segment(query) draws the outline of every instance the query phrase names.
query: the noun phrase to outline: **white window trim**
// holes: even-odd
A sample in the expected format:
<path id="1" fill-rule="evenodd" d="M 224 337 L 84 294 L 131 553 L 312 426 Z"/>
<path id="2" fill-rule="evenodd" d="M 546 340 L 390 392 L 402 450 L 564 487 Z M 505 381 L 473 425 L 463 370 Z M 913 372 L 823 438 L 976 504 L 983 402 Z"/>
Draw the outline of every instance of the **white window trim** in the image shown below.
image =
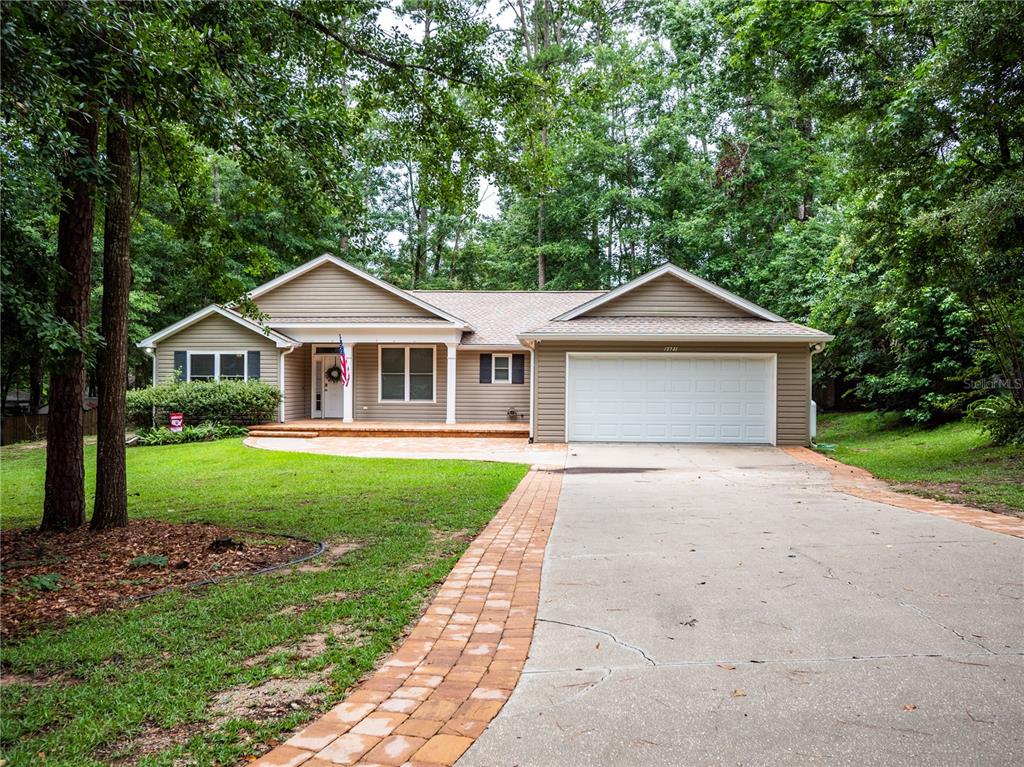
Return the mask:
<path id="1" fill-rule="evenodd" d="M 491 384 L 501 384 L 503 385 L 512 383 L 512 353 L 506 354 L 492 354 Z M 496 376 L 496 365 L 495 363 L 498 358 L 505 358 L 508 360 L 508 364 L 507 368 L 508 376 L 507 380 L 498 380 Z"/>
<path id="2" fill-rule="evenodd" d="M 417 404 L 426 403 L 437 404 L 437 348 L 434 344 L 379 344 L 377 348 L 378 352 L 377 376 L 378 382 L 378 404 Z M 383 399 L 382 368 L 382 351 L 386 348 L 400 348 L 405 350 L 404 363 L 404 372 L 405 400 L 391 399 Z M 432 396 L 430 400 L 422 399 L 410 400 L 410 350 L 417 348 L 431 349 L 432 355 Z"/>
<path id="3" fill-rule="evenodd" d="M 249 381 L 248 356 L 248 350 L 186 350 L 187 359 L 186 366 L 186 381 L 192 381 L 192 358 L 193 354 L 200 355 L 214 355 L 214 375 L 213 379 L 216 383 L 220 381 L 220 355 L 242 355 L 244 375 L 241 380 L 245 381 Z M 231 380 L 239 380 L 232 378 Z"/>

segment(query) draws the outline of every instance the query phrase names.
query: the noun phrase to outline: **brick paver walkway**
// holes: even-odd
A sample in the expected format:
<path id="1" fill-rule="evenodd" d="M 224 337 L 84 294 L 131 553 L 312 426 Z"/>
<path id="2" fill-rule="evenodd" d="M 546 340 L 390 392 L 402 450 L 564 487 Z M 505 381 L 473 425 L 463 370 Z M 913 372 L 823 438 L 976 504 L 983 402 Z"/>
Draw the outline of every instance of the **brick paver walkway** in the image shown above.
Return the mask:
<path id="1" fill-rule="evenodd" d="M 918 512 L 933 514 L 994 532 L 1024 538 L 1024 519 L 987 511 L 963 505 L 944 502 L 902 493 L 893 490 L 883 481 L 863 469 L 842 463 L 804 447 L 783 447 L 782 450 L 794 458 L 826 470 L 832 474 L 833 485 L 836 490 L 857 497 Z"/>
<path id="2" fill-rule="evenodd" d="M 507 700 L 520 675 L 530 647 L 536 616 L 544 551 L 553 522 L 561 484 L 561 473 L 536 467 L 530 471 L 489 524 L 465 552 L 408 638 L 385 664 L 328 713 L 255 762 L 251 767 L 332 767 L 336 765 L 431 767 L 451 766 L 483 732 Z"/>

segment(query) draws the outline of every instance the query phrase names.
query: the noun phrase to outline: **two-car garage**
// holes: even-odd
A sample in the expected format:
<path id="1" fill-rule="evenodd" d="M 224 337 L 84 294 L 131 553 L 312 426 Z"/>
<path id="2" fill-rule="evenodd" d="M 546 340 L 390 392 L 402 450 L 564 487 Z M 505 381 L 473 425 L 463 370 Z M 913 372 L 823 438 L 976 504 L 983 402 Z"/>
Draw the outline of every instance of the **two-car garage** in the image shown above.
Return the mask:
<path id="1" fill-rule="evenodd" d="M 699 353 L 687 354 L 667 353 L 570 353 L 566 355 L 566 441 L 740 443 L 772 444 L 776 443 L 776 354 L 727 354 Z"/>

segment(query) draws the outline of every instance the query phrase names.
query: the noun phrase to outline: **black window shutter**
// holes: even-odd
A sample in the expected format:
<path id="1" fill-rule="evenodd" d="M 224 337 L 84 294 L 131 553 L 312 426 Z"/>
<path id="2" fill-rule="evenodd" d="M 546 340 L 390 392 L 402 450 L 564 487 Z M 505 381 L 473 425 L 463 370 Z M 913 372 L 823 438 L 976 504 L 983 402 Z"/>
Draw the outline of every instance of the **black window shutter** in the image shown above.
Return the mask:
<path id="1" fill-rule="evenodd" d="M 491 383 L 492 379 L 492 354 L 480 354 L 480 362 L 479 383 Z"/>
<path id="2" fill-rule="evenodd" d="M 174 351 L 173 354 L 174 380 L 179 381 L 186 380 L 188 371 L 187 370 L 187 351 Z"/>
<path id="3" fill-rule="evenodd" d="M 247 353 L 248 379 L 260 379 L 260 351 L 248 351 Z"/>
<path id="4" fill-rule="evenodd" d="M 525 381 L 525 354 L 513 354 L 512 357 L 511 383 L 516 384 L 523 384 Z"/>

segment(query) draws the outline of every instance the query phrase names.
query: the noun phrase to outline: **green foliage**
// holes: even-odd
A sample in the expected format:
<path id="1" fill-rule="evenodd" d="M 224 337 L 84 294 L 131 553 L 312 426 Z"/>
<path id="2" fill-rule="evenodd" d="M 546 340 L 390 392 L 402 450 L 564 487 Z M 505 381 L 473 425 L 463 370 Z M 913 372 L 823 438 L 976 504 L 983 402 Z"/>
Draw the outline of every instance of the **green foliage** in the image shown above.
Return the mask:
<path id="1" fill-rule="evenodd" d="M 281 393 L 276 387 L 258 380 L 241 381 L 224 380 L 215 382 L 169 382 L 153 387 L 128 391 L 126 405 L 128 422 L 138 425 L 151 425 L 153 408 L 155 408 L 161 423 L 169 412 L 182 412 L 187 423 L 228 424 L 253 424 L 269 420 L 275 416 L 281 399 Z"/>
<path id="2" fill-rule="evenodd" d="M 1024 446 L 1024 404 L 1007 394 L 1001 394 L 976 401 L 969 406 L 967 412 L 968 420 L 978 424 L 989 434 L 994 444 Z"/>
<path id="3" fill-rule="evenodd" d="M 868 412 L 825 414 L 819 420 L 818 440 L 835 445 L 833 456 L 839 461 L 864 468 L 883 479 L 900 484 L 911 492 L 1017 515 L 1024 516 L 1024 472 L 1024 449 L 1012 446 L 1005 447 L 991 446 L 988 436 L 978 425 L 963 420 L 935 427 L 901 426 L 899 415 Z"/>
<path id="4" fill-rule="evenodd" d="M 247 427 L 230 424 L 217 424 L 208 422 L 195 425 L 184 425 L 180 431 L 173 431 L 166 427 L 143 428 L 137 434 L 139 445 L 146 446 L 180 444 L 192 442 L 211 441 L 215 440 L 247 436 L 248 432 Z"/>
<path id="5" fill-rule="evenodd" d="M 22 582 L 29 588 L 44 591 L 55 591 L 59 589 L 61 576 L 58 572 L 32 575 L 24 578 Z"/>
<path id="6" fill-rule="evenodd" d="M 136 569 L 146 567 L 150 567 L 165 568 L 168 563 L 168 559 L 165 555 L 149 554 L 143 554 L 134 558 L 128 565 L 129 569 Z"/>

